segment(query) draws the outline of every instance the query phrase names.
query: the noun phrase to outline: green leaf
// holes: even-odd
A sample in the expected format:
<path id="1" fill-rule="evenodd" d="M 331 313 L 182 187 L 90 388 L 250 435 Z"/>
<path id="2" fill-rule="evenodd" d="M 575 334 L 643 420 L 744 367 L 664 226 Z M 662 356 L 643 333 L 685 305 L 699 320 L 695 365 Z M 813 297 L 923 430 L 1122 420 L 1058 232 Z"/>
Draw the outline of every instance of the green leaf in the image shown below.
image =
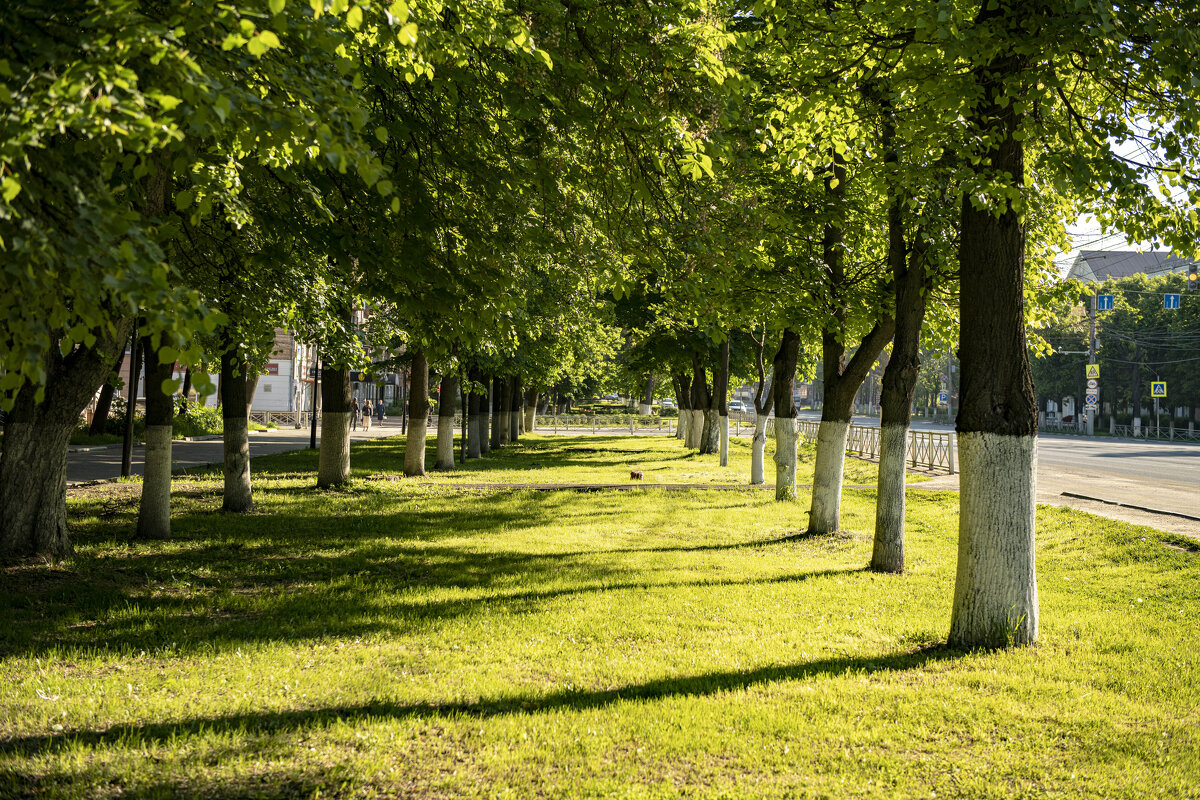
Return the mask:
<path id="1" fill-rule="evenodd" d="M 7 176 L 0 185 L 0 194 L 5 202 L 10 202 L 21 192 L 21 185 L 17 179 L 11 176 Z"/>
<path id="2" fill-rule="evenodd" d="M 388 140 L 388 133 L 386 127 L 380 126 L 375 129 L 374 134 L 378 141 L 385 144 Z"/>
<path id="3" fill-rule="evenodd" d="M 411 45 L 416 44 L 418 32 L 418 26 L 414 23 L 408 23 L 397 33 L 397 38 L 400 43 L 406 45 Z"/>
<path id="4" fill-rule="evenodd" d="M 188 208 L 193 203 L 195 195 L 195 191 L 190 189 L 178 192 L 175 197 L 175 205 L 177 210 L 182 211 Z"/>
<path id="5" fill-rule="evenodd" d="M 265 30 L 258 35 L 258 39 L 265 45 L 270 48 L 281 48 L 281 43 L 277 35 L 273 31 Z"/>
<path id="6" fill-rule="evenodd" d="M 346 23 L 349 28 L 353 29 L 357 29 L 362 25 L 363 15 L 361 8 L 355 5 L 354 7 L 350 8 L 346 15 Z"/>
<path id="7" fill-rule="evenodd" d="M 269 0 L 269 7 L 272 14 L 280 14 L 284 9 L 286 0 Z"/>
<path id="8" fill-rule="evenodd" d="M 397 0 L 388 7 L 388 14 L 392 17 L 389 21 L 393 25 L 405 23 L 409 14 L 409 6 L 402 0 Z"/>

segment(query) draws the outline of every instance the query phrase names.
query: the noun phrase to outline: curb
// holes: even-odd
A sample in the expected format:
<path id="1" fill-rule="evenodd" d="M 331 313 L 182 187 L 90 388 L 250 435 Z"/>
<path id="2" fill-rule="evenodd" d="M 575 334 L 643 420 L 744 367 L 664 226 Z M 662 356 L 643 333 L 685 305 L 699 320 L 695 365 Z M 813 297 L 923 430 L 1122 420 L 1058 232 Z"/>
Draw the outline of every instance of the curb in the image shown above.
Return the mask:
<path id="1" fill-rule="evenodd" d="M 1060 496 L 1103 503 L 1159 515 L 1171 516 L 1200 522 L 1200 516 L 1196 516 L 1183 513 L 1152 508 L 1134 504 L 1119 502 L 1072 492 L 1062 492 Z"/>

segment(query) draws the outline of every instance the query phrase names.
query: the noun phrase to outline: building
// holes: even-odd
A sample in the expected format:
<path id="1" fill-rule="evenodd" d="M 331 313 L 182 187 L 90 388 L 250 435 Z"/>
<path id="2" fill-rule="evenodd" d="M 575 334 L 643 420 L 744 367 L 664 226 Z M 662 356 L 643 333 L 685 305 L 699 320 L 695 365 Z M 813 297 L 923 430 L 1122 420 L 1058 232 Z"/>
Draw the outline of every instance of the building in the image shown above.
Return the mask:
<path id="1" fill-rule="evenodd" d="M 1152 276 L 1185 271 L 1187 267 L 1197 262 L 1193 260 L 1178 257 L 1168 252 L 1148 251 L 1143 252 L 1129 251 L 1097 251 L 1081 250 L 1076 255 L 1065 278 L 1089 282 L 1101 282 L 1110 278 L 1122 278 L 1137 274 L 1144 274 Z"/>

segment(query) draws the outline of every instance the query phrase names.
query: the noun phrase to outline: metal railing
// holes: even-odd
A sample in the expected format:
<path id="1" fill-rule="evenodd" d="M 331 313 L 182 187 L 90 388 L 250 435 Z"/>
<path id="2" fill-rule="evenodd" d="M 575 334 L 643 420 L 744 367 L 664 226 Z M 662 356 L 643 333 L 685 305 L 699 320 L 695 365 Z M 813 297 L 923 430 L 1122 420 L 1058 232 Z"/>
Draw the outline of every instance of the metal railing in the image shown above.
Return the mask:
<path id="1" fill-rule="evenodd" d="M 953 475 L 957 470 L 957 459 L 955 434 L 951 432 L 921 431 L 910 429 L 907 434 L 906 461 L 910 466 L 934 470 L 943 469 Z M 846 453 L 878 461 L 881 448 L 881 429 L 876 427 L 851 425 L 847 431 Z M 798 432 L 811 442 L 817 440 L 820 422 L 811 420 L 798 420 Z"/>

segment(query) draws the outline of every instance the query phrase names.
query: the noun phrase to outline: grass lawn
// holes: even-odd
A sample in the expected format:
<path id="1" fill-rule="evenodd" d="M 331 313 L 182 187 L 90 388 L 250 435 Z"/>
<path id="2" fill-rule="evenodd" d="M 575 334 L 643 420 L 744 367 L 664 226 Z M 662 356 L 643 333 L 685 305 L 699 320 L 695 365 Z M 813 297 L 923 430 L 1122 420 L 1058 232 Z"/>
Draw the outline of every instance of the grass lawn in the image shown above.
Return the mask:
<path id="1" fill-rule="evenodd" d="M 173 542 L 132 542 L 137 484 L 110 484 L 76 491 L 70 500 L 77 557 L 57 566 L 5 567 L 0 585 L 0 797 L 730 797 L 1196 797 L 1200 792 L 1200 551 L 1170 535 L 1062 509 L 1039 509 L 1040 644 L 1029 648 L 967 653 L 945 649 L 955 565 L 957 497 L 946 493 L 911 491 L 906 576 L 867 573 L 874 492 L 847 490 L 841 535 L 804 539 L 807 502 L 777 504 L 765 491 L 536 492 L 452 489 L 445 480 L 617 483 L 639 464 L 675 481 L 718 482 L 715 456 L 684 456 L 679 442 L 627 437 L 530 438 L 488 466 L 421 481 L 372 480 L 367 475 L 399 472 L 403 446 L 392 440 L 355 445 L 355 479 L 345 491 L 315 491 L 312 454 L 294 453 L 255 460 L 256 512 L 223 516 L 217 476 L 207 471 L 178 481 Z"/>

